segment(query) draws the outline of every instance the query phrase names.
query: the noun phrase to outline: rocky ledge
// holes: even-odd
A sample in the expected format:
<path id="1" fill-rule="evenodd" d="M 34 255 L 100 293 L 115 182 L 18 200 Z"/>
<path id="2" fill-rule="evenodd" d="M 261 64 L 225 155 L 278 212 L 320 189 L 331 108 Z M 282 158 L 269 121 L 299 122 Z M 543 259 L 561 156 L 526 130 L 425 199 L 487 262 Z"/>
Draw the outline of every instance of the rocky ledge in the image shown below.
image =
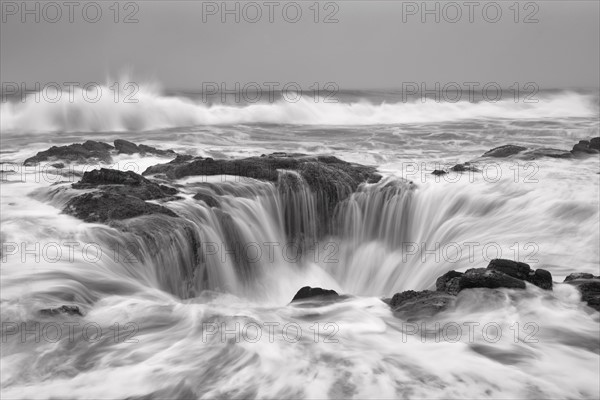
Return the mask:
<path id="1" fill-rule="evenodd" d="M 177 156 L 173 150 L 163 150 L 145 145 L 137 145 L 131 142 L 120 139 L 114 140 L 114 146 L 107 143 L 89 140 L 81 144 L 79 143 L 63 146 L 53 146 L 47 150 L 39 152 L 36 155 L 25 160 L 24 164 L 28 166 L 37 164 L 41 162 L 45 162 L 60 161 L 70 163 L 110 163 L 114 154 L 131 154 L 167 156 Z M 58 165 L 65 165 L 59 162 Z"/>
<path id="2" fill-rule="evenodd" d="M 437 169 L 432 172 L 433 175 L 446 175 L 449 171 L 458 172 L 480 172 L 475 164 L 479 161 L 492 158 L 513 158 L 525 160 L 535 160 L 543 157 L 567 159 L 578 159 L 585 158 L 590 155 L 596 155 L 600 154 L 600 137 L 595 137 L 588 140 L 582 140 L 575 144 L 570 151 L 550 148 L 529 148 L 517 145 L 509 144 L 496 147 L 486 152 L 480 157 L 470 162 L 460 163 L 448 169 Z"/>
<path id="3" fill-rule="evenodd" d="M 72 184 L 73 188 L 79 190 L 93 190 L 93 191 L 73 197 L 66 205 L 63 212 L 88 222 L 99 222 L 104 223 L 113 220 L 121 220 L 151 214 L 162 214 L 172 217 L 178 217 L 173 211 L 161 205 L 146 202 L 146 200 L 159 200 L 166 201 L 176 199 L 177 190 L 171 187 L 155 183 L 131 171 L 127 172 L 103 168 L 85 173 L 79 182 Z"/>
<path id="4" fill-rule="evenodd" d="M 456 301 L 456 296 L 462 291 L 467 289 L 482 288 L 493 289 L 506 288 L 520 290 L 525 289 L 528 283 L 546 290 L 552 290 L 553 284 L 551 273 L 543 269 L 532 270 L 528 264 L 504 259 L 495 259 L 490 262 L 487 268 L 478 268 L 470 269 L 465 272 L 450 271 L 438 278 L 436 282 L 436 290 L 414 291 L 410 290 L 395 294 L 391 299 L 385 299 L 397 316 L 409 320 L 428 318 L 446 309 Z M 596 277 L 589 274 L 573 274 L 566 278 L 565 282 L 573 285 L 578 288 L 582 296 L 582 302 L 600 312 L 600 277 Z"/>
<path id="5" fill-rule="evenodd" d="M 600 154 L 600 137 L 596 137 L 589 140 L 581 140 L 569 151 L 557 149 L 543 148 L 530 149 L 525 147 L 510 144 L 497 147 L 486 152 L 481 156 L 483 157 L 504 158 L 512 156 L 530 160 L 542 157 L 561 158 L 579 158 L 591 154 Z"/>

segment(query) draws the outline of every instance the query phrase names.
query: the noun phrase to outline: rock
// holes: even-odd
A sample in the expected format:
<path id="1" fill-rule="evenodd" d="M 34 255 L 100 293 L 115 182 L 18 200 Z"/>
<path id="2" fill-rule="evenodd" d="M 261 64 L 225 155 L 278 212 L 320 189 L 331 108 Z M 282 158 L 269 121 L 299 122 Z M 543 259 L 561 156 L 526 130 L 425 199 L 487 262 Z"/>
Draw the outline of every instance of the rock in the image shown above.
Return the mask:
<path id="1" fill-rule="evenodd" d="M 76 189 L 85 189 L 100 188 L 105 192 L 127 195 L 137 197 L 143 200 L 150 200 L 162 198 L 175 195 L 178 190 L 164 185 L 159 185 L 132 171 L 122 171 L 111 169 L 102 168 L 85 172 L 82 178 L 79 182 L 73 184 L 72 187 Z"/>
<path id="2" fill-rule="evenodd" d="M 588 273 L 572 273 L 565 278 L 563 282 L 567 282 L 575 280 L 588 279 L 592 279 L 596 278 L 600 279 L 600 277 L 596 277 L 592 274 Z"/>
<path id="3" fill-rule="evenodd" d="M 202 193 L 198 193 L 193 197 L 195 200 L 199 200 L 204 202 L 210 207 L 220 207 L 220 202 L 214 197 L 210 195 Z"/>
<path id="4" fill-rule="evenodd" d="M 150 214 L 163 214 L 172 217 L 178 217 L 175 213 L 167 208 L 160 205 L 149 203 L 137 197 L 122 194 L 106 192 L 96 192 L 94 193 L 88 193 L 75 197 L 68 202 L 62 212 L 88 222 L 97 222 L 104 223 L 113 220 L 122 220 Z"/>
<path id="5" fill-rule="evenodd" d="M 582 301 L 586 302 L 590 307 L 596 309 L 594 310 L 600 311 L 600 280 L 596 280 L 598 279 L 588 282 L 584 282 L 576 286 L 580 292 L 582 296 Z"/>
<path id="6" fill-rule="evenodd" d="M 264 181 L 278 182 L 280 175 L 279 170 L 296 171 L 317 197 L 319 212 L 323 213 L 320 220 L 327 220 L 325 213 L 329 215 L 338 203 L 348 197 L 357 189 L 360 184 L 368 181 L 373 183 L 381 180 L 381 175 L 377 174 L 375 168 L 346 162 L 333 156 L 309 156 L 302 154 L 275 153 L 264 157 L 252 157 L 234 160 L 195 159 L 189 162 L 161 164 L 147 168 L 142 175 L 154 174 L 158 172 L 166 174 L 169 179 L 179 179 L 189 176 L 207 175 L 205 176 L 224 175 L 241 176 Z"/>
<path id="7" fill-rule="evenodd" d="M 140 152 L 140 151 L 137 145 L 129 141 L 121 139 L 118 139 L 114 141 L 114 146 L 119 154 L 135 154 Z"/>
<path id="8" fill-rule="evenodd" d="M 427 290 L 418 292 L 410 290 L 399 293 L 396 293 L 392 298 L 389 303 L 396 316 L 409 320 L 421 319 L 430 317 L 448 308 L 455 301 L 455 297 L 445 293 Z"/>
<path id="9" fill-rule="evenodd" d="M 448 172 L 441 170 L 437 170 L 437 169 L 433 171 L 432 174 L 437 176 L 444 175 Z"/>
<path id="10" fill-rule="evenodd" d="M 484 153 L 481 157 L 489 157 L 502 158 L 517 154 L 527 149 L 521 146 L 511 145 L 504 145 L 492 149 Z"/>
<path id="11" fill-rule="evenodd" d="M 63 306 L 56 308 L 52 308 L 44 309 L 40 310 L 40 314 L 47 315 L 60 315 L 58 314 L 76 315 L 83 316 L 78 306 L 71 306 L 63 305 Z"/>
<path id="12" fill-rule="evenodd" d="M 340 297 L 336 291 L 332 290 L 324 289 L 317 287 L 313 288 L 309 286 L 305 286 L 300 289 L 296 294 L 292 300 L 292 302 L 306 299 L 311 298 L 319 297 L 336 298 Z"/>
<path id="13" fill-rule="evenodd" d="M 525 289 L 526 285 L 523 281 L 496 270 L 483 268 L 474 268 L 466 271 L 460 279 L 460 290 L 472 288 L 489 288 L 493 289 L 498 288 Z"/>
<path id="14" fill-rule="evenodd" d="M 455 172 L 463 172 L 467 171 L 474 172 L 480 172 L 480 170 L 468 162 L 466 162 L 462 164 L 457 164 L 449 169 Z"/>
<path id="15" fill-rule="evenodd" d="M 441 276 L 436 280 L 436 290 L 441 292 L 445 292 L 452 295 L 457 295 L 460 291 L 460 279 L 463 275 L 463 273 L 452 270 Z"/>
<path id="16" fill-rule="evenodd" d="M 596 277 L 592 275 L 592 278 L 588 278 L 591 274 L 580 273 L 580 274 L 572 274 L 569 276 L 575 275 L 575 276 L 579 275 L 580 278 L 566 280 L 570 277 L 565 278 L 565 283 L 570 284 L 574 286 L 578 289 L 581 294 L 581 301 L 587 303 L 587 305 L 596 310 L 600 312 L 600 277 Z"/>
<path id="17" fill-rule="evenodd" d="M 87 222 L 99 222 L 104 223 L 113 220 L 121 220 L 151 214 L 162 214 L 173 217 L 178 217 L 174 212 L 163 206 L 146 202 L 145 200 L 170 199 L 177 193 L 176 189 L 163 185 L 159 185 L 131 171 L 123 171 L 101 168 L 103 169 L 87 171 L 79 182 L 72 184 L 73 189 L 97 189 L 96 192 L 83 194 L 72 199 L 66 204 L 63 212 L 81 219 Z"/>
<path id="18" fill-rule="evenodd" d="M 57 162 L 59 163 L 54 163 L 50 165 L 53 167 L 59 169 L 61 169 L 65 167 L 65 164 L 61 162 Z"/>
<path id="19" fill-rule="evenodd" d="M 172 150 L 162 150 L 149 146 L 141 144 L 142 145 L 137 145 L 129 141 L 121 139 L 114 140 L 114 145 L 117 150 L 118 154 L 138 154 L 138 153 L 143 155 L 148 154 L 152 154 L 162 156 L 167 156 L 177 154 Z"/>
<path id="20" fill-rule="evenodd" d="M 546 290 L 552 289 L 552 276 L 550 272 L 542 269 L 532 270 L 528 264 L 505 259 L 494 259 L 489 264 L 487 268 L 492 270 L 496 270 L 515 278 L 526 281 Z"/>
<path id="21" fill-rule="evenodd" d="M 77 143 L 66 146 L 54 146 L 45 151 L 39 152 L 33 157 L 29 158 L 24 161 L 24 165 L 33 165 L 43 161 L 49 161 L 58 160 L 81 163 L 90 161 L 95 162 L 110 162 L 112 159 L 110 152 L 113 148 L 112 146 L 106 143 L 88 140 L 82 144 Z"/>
<path id="22" fill-rule="evenodd" d="M 584 140 L 580 140 L 579 143 L 574 145 L 571 151 L 571 153 L 575 155 L 590 154 L 598 154 L 600 151 L 599 145 L 600 141 L 600 137 L 591 139 L 591 141 Z"/>

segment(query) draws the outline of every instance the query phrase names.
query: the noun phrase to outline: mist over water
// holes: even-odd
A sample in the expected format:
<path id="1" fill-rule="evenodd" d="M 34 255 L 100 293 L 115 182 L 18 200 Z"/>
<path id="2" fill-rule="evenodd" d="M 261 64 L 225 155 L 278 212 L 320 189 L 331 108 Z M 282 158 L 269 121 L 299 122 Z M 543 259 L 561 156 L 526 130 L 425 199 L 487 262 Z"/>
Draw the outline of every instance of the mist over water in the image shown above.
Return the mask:
<path id="1" fill-rule="evenodd" d="M 543 93 L 538 103 L 493 102 L 379 102 L 369 99 L 329 104 L 306 98 L 294 103 L 208 106 L 192 98 L 166 96 L 150 88 L 141 88 L 137 105 L 102 99 L 97 103 L 2 103 L 3 171 L 51 145 L 121 138 L 193 155 L 218 158 L 257 156 L 277 151 L 333 155 L 350 162 L 376 166 L 384 178 L 378 183 L 364 184 L 332 211 L 325 211 L 317 193 L 291 171 L 280 171 L 278 183 L 229 176 L 191 177 L 178 180 L 184 199 L 163 204 L 182 217 L 176 222 L 167 217 L 143 217 L 122 221 L 119 226 L 85 223 L 60 212 L 74 194 L 69 182 L 45 179 L 34 168 L 3 175 L 1 198 L 2 243 L 28 244 L 97 243 L 103 255 L 98 261 L 79 248 L 55 258 L 9 255 L 3 247 L 2 278 L 2 322 L 49 322 L 37 310 L 72 303 L 85 311 L 81 321 L 97 323 L 104 335 L 96 342 L 85 341 L 79 326 L 72 341 L 65 335 L 55 342 L 25 343 L 12 334 L 3 345 L 1 389 L 5 398 L 174 398 L 598 398 L 600 316 L 584 306 L 575 287 L 558 283 L 550 293 L 529 285 L 526 290 L 461 291 L 454 307 L 427 322 L 428 339 L 412 332 L 410 323 L 394 316 L 382 299 L 404 290 L 434 289 L 436 278 L 446 271 L 485 267 L 491 258 L 511 258 L 551 272 L 556 283 L 572 272 L 599 273 L 600 210 L 600 161 L 596 156 L 581 160 L 542 158 L 535 160 L 487 159 L 476 162 L 482 172 L 433 177 L 432 170 L 475 159 L 491 148 L 510 143 L 527 147 L 569 149 L 579 140 L 598 136 L 598 96 L 570 91 Z M 308 305 L 288 304 L 298 289 L 307 285 L 332 289 L 349 296 L 345 301 Z M 262 336 L 248 340 L 207 332 L 207 326 L 224 326 L 235 332 L 237 323 L 261 325 Z M 165 158 L 119 155 L 111 166 L 140 173 Z M 225 253 L 237 244 L 257 243 L 262 257 Z M 191 198 L 197 192 L 219 198 L 219 209 Z M 126 329 L 115 339 L 114 322 L 138 327 L 129 342 Z M 435 326 L 437 321 L 442 327 L 460 325 L 462 334 L 454 341 L 451 333 Z M 301 339 L 289 340 L 286 323 L 300 327 Z M 303 250 L 302 255 L 282 250 L 288 242 Z M 487 323 L 500 327 L 500 336 L 482 329 Z M 471 339 L 468 327 L 474 320 L 479 323 Z M 271 336 L 265 324 L 275 324 Z"/>

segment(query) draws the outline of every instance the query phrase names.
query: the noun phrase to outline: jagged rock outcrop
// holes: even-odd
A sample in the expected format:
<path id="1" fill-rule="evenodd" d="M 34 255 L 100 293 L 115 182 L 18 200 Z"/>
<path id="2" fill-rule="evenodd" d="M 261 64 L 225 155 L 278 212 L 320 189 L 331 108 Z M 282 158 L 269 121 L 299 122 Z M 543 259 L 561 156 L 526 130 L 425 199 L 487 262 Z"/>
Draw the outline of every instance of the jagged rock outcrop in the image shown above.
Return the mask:
<path id="1" fill-rule="evenodd" d="M 142 154 L 140 155 L 150 154 L 162 156 L 174 156 L 177 154 L 172 150 L 163 150 L 142 144 L 138 145 L 132 142 L 126 140 L 120 139 L 114 140 L 114 146 L 119 154 Z"/>
<path id="2" fill-rule="evenodd" d="M 389 302 L 390 306 L 399 317 L 407 319 L 426 318 L 446 309 L 454 303 L 455 297 L 463 290 L 480 288 L 491 289 L 507 288 L 512 289 L 526 289 L 526 281 L 545 290 L 552 290 L 552 275 L 547 271 L 542 269 L 532 270 L 528 264 L 504 259 L 493 259 L 486 268 L 472 268 L 463 273 L 451 270 L 436 279 L 436 292 L 428 290 L 417 292 L 411 290 L 395 294 Z"/>
<path id="3" fill-rule="evenodd" d="M 89 140 L 81 144 L 77 143 L 65 146 L 53 146 L 47 150 L 39 152 L 34 156 L 29 158 L 24 161 L 24 165 L 32 165 L 46 161 L 64 161 L 81 163 L 88 162 L 110 162 L 112 159 L 110 151 L 115 148 L 106 143 Z"/>
<path id="4" fill-rule="evenodd" d="M 173 217 L 178 217 L 175 213 L 164 206 L 146 202 L 146 200 L 171 199 L 177 193 L 176 189 L 163 185 L 159 185 L 131 171 L 121 171 L 102 168 L 102 169 L 86 172 L 80 181 L 71 185 L 75 189 L 96 189 L 96 191 L 77 196 L 68 201 L 63 211 L 67 214 L 74 216 L 87 222 L 99 222 L 103 223 L 115 220 L 121 220 L 151 214 L 162 214 Z"/>

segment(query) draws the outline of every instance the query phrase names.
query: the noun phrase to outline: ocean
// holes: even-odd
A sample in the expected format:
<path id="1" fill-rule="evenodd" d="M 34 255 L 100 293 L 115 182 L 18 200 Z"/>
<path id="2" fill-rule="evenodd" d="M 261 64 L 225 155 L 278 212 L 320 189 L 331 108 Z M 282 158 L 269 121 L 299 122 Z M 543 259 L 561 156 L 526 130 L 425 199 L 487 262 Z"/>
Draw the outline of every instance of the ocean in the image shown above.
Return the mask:
<path id="1" fill-rule="evenodd" d="M 1 104 L 1 153 L 2 325 L 1 391 L 3 398 L 294 398 L 599 398 L 600 314 L 582 303 L 577 288 L 561 282 L 572 272 L 600 273 L 600 159 L 597 154 L 574 158 L 543 156 L 571 150 L 577 142 L 599 136 L 599 93 L 581 90 L 540 91 L 534 98 L 515 100 L 512 93 L 497 101 L 480 97 L 455 101 L 409 96 L 397 91 L 351 91 L 333 97 L 308 95 L 238 102 L 230 95 L 225 102 L 182 91 L 165 92 L 148 84 L 136 92 L 137 103 L 127 103 L 105 96 L 95 103 L 64 98 L 56 102 L 12 99 Z M 335 204 L 329 187 L 308 187 L 297 173 L 281 171 L 277 182 L 227 174 L 167 178 L 159 174 L 145 176 L 177 188 L 179 198 L 160 203 L 179 217 L 144 215 L 115 223 L 85 222 L 62 211 L 77 192 L 70 187 L 87 171 L 103 167 L 142 174 L 147 168 L 175 158 L 156 154 L 113 154 L 110 161 L 49 166 L 57 161 L 25 166 L 23 161 L 48 148 L 93 140 L 109 143 L 119 139 L 195 157 L 231 160 L 280 153 L 330 157 L 376 169 L 382 180 L 362 184 L 350 194 L 341 184 L 332 191 L 345 197 Z M 529 284 L 526 289 L 464 290 L 449 308 L 428 318 L 400 318 L 384 300 L 404 290 L 436 290 L 436 279 L 448 271 L 484 268 L 495 258 L 517 260 L 551 272 L 555 284 L 551 292 Z M 289 302 L 303 286 L 329 288 L 345 296 L 341 301 Z M 482 157 L 488 150 L 510 144 L 528 149 L 510 157 Z M 40 315 L 40 309 L 76 305 L 83 315 Z M 452 166 L 467 162 L 477 170 L 449 171 Z M 200 192 L 205 200 L 193 199 Z"/>

